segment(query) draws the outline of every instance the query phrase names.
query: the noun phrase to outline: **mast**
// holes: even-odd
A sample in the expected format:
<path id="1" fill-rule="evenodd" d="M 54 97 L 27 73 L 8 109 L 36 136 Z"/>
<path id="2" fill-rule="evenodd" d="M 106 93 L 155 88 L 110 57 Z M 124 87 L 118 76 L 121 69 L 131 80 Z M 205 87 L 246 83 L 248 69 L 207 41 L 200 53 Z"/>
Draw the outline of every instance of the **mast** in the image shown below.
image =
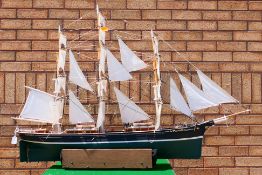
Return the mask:
<path id="1" fill-rule="evenodd" d="M 160 91 L 161 89 L 160 64 L 160 55 L 158 49 L 158 40 L 156 37 L 156 36 L 152 30 L 151 29 L 151 34 L 152 42 L 154 53 L 153 65 L 154 77 L 154 87 L 153 85 L 154 91 L 154 97 L 156 112 L 155 126 L 155 130 L 158 130 L 160 126 L 160 120 L 162 108 L 162 99 Z"/>
<path id="2" fill-rule="evenodd" d="M 105 62 L 106 52 L 103 46 L 104 44 L 105 46 L 105 32 L 108 30 L 106 26 L 104 17 L 100 13 L 98 5 L 97 6 L 96 8 L 97 12 L 98 27 L 99 37 L 99 47 L 98 52 L 99 66 L 98 77 L 99 75 L 98 88 L 98 95 L 99 101 L 98 114 L 96 127 L 101 131 L 99 132 L 104 132 L 104 127 L 105 109 L 105 96 L 107 85 L 107 80 L 104 74 L 105 74 Z"/>

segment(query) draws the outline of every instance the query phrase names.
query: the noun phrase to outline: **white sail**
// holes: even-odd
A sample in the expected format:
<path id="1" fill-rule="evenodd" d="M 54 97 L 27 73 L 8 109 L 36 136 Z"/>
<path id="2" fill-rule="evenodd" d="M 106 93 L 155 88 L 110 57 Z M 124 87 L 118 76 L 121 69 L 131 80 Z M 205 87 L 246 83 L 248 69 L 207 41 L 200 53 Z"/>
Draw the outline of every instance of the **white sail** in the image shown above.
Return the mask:
<path id="1" fill-rule="evenodd" d="M 133 123 L 138 121 L 147 120 L 149 119 L 149 117 L 147 113 L 146 113 L 138 106 L 121 92 L 121 91 L 114 87 L 114 89 L 117 99 L 118 102 L 121 115 L 122 122 L 125 123 Z"/>
<path id="2" fill-rule="evenodd" d="M 69 122 L 72 124 L 82 123 L 89 122 L 94 122 L 93 118 L 92 117 L 87 111 L 85 108 L 80 102 L 77 98 L 72 91 L 69 90 Z"/>
<path id="3" fill-rule="evenodd" d="M 190 109 L 184 98 L 181 94 L 176 84 L 172 78 L 170 78 L 170 104 L 171 108 L 175 109 L 175 110 L 180 112 L 190 117 L 194 117 L 191 110 Z"/>
<path id="4" fill-rule="evenodd" d="M 64 71 L 66 56 L 66 51 L 61 49 L 59 49 L 59 54 L 57 64 L 57 71 L 59 74 L 59 70 L 60 68 Z"/>
<path id="5" fill-rule="evenodd" d="M 96 127 L 99 128 L 99 127 L 103 126 L 103 125 L 105 118 L 105 102 L 104 101 L 100 101 L 99 103 L 98 114 Z"/>
<path id="6" fill-rule="evenodd" d="M 107 56 L 108 72 L 110 82 L 111 81 L 125 81 L 131 79 L 132 79 L 132 77 L 129 73 L 122 65 L 114 56 L 108 49 L 106 50 Z"/>
<path id="7" fill-rule="evenodd" d="M 212 106 L 216 106 L 218 105 L 214 103 L 210 100 L 208 98 L 204 93 L 204 92 L 197 87 L 192 83 L 180 74 L 179 73 L 179 77 L 182 83 L 184 90 L 185 93 L 188 101 L 189 106 L 192 111 L 196 111 L 198 110 L 207 108 Z"/>
<path id="8" fill-rule="evenodd" d="M 201 84 L 202 84 L 202 88 L 204 92 L 210 99 L 210 100 L 218 105 L 224 103 L 238 103 L 238 100 L 237 100 L 213 81 L 201 71 L 198 68 L 197 73 L 198 74 Z"/>
<path id="9" fill-rule="evenodd" d="M 60 76 L 56 78 L 55 81 L 55 89 L 54 93 L 56 94 L 61 93 L 61 90 L 64 90 L 65 93 L 66 87 L 66 77 L 62 77 Z"/>
<path id="10" fill-rule="evenodd" d="M 103 73 L 104 75 L 105 71 L 105 63 L 106 55 L 106 51 L 104 47 L 100 47 L 99 60 L 99 74 Z"/>
<path id="11" fill-rule="evenodd" d="M 68 47 L 67 46 L 67 39 L 65 35 L 63 35 L 60 29 L 60 25 L 59 27 L 59 49 L 64 48 Z"/>
<path id="12" fill-rule="evenodd" d="M 70 49 L 69 51 L 70 68 L 69 79 L 70 81 L 79 86 L 85 89 L 93 92 L 93 90 L 90 85 L 87 81 L 84 75 L 76 61 L 72 51 Z"/>
<path id="13" fill-rule="evenodd" d="M 147 67 L 147 64 L 139 58 L 137 56 L 120 38 L 118 38 L 119 47 L 120 47 L 121 60 L 123 65 L 126 69 L 126 70 L 130 72 L 139 70 L 143 69 Z"/>
<path id="14" fill-rule="evenodd" d="M 63 101 L 61 100 L 57 100 L 57 97 L 42 91 L 30 87 L 26 87 L 29 89 L 29 93 L 26 102 L 22 111 L 19 118 L 33 120 L 41 122 L 45 122 L 55 124 L 59 123 L 59 119 L 61 118 L 61 108 Z"/>

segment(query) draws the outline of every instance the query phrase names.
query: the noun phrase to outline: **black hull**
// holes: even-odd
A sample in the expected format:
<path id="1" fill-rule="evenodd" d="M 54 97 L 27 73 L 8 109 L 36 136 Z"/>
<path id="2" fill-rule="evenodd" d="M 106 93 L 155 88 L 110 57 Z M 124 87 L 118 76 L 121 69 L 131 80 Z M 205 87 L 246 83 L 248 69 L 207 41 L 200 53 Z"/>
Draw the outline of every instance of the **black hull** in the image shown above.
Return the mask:
<path id="1" fill-rule="evenodd" d="M 60 154 L 62 149 L 130 149 L 150 148 L 156 151 L 156 158 L 166 158 L 164 159 L 178 158 L 195 159 L 201 157 L 201 149 L 203 136 L 207 127 L 215 124 L 211 121 L 189 127 L 185 127 L 181 130 L 169 129 L 164 129 L 160 131 L 136 132 L 114 132 L 90 134 L 41 134 L 19 133 L 20 139 L 20 160 L 29 162 L 34 161 L 55 161 L 60 160 Z"/>

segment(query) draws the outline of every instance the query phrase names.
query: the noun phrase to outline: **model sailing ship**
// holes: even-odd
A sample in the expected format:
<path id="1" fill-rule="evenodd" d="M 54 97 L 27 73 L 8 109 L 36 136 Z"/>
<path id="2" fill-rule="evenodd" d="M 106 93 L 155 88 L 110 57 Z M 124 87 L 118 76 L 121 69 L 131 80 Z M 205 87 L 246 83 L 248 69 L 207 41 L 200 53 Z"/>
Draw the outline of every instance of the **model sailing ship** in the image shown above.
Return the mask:
<path id="1" fill-rule="evenodd" d="M 141 148 L 150 148 L 156 151 L 156 158 L 200 158 L 201 154 L 202 140 L 206 129 L 216 124 L 227 120 L 229 116 L 225 116 L 220 118 L 202 122 L 195 122 L 191 124 L 176 126 L 172 128 L 162 128 L 160 124 L 162 105 L 161 90 L 160 55 L 158 49 L 158 38 L 152 30 L 151 33 L 154 56 L 153 61 L 154 85 L 155 119 L 155 123 L 149 122 L 151 117 L 116 87 L 113 87 L 119 106 L 122 121 L 125 129 L 120 131 L 107 131 L 104 125 L 107 88 L 108 82 L 128 81 L 132 79 L 131 72 L 140 70 L 149 66 L 143 61 L 118 37 L 121 59 L 121 64 L 106 46 L 105 39 L 107 28 L 105 19 L 102 15 L 97 6 L 99 41 L 99 50 L 98 54 L 99 60 L 99 80 L 97 83 L 97 94 L 92 88 L 86 79 L 77 62 L 72 51 L 67 48 L 67 40 L 59 27 L 59 55 L 57 63 L 57 76 L 55 80 L 55 90 L 53 95 L 27 86 L 29 93 L 23 109 L 17 120 L 26 120 L 53 124 L 51 130 L 41 129 L 29 129 L 17 128 L 14 134 L 19 135 L 20 155 L 20 160 L 29 162 L 34 161 L 53 161 L 60 160 L 60 154 L 62 149 L 101 149 L 128 148 L 132 149 Z M 220 87 L 201 71 L 195 67 L 203 89 L 200 89 L 183 76 L 177 72 L 182 84 L 187 101 L 183 97 L 174 80 L 170 77 L 170 107 L 175 110 L 195 120 L 194 112 L 206 108 L 219 105 L 223 103 L 237 103 L 239 102 Z M 75 95 L 67 86 L 69 82 L 74 84 L 98 96 L 98 113 L 96 122 Z M 77 125 L 75 127 L 63 130 L 60 122 L 63 115 L 63 109 L 65 101 L 69 101 L 69 123 Z M 68 79 L 64 70 L 67 55 L 69 55 L 69 61 L 70 67 Z M 16 145 L 17 139 L 15 135 L 11 140 Z"/>

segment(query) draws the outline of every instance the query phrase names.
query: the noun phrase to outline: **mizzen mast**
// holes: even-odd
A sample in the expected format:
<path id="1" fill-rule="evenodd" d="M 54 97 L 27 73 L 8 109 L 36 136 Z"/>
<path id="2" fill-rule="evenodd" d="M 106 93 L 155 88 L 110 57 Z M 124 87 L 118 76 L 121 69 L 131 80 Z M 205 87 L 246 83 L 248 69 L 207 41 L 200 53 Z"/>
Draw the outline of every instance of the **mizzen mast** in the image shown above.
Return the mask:
<path id="1" fill-rule="evenodd" d="M 155 130 L 158 130 L 160 127 L 160 120 L 162 108 L 162 104 L 163 104 L 161 95 L 160 91 L 161 89 L 161 85 L 160 68 L 160 55 L 158 49 L 158 40 L 154 32 L 151 29 L 151 34 L 152 42 L 154 53 L 153 65 L 154 77 L 154 87 L 153 85 L 154 91 L 154 97 L 156 112 L 155 126 Z"/>

